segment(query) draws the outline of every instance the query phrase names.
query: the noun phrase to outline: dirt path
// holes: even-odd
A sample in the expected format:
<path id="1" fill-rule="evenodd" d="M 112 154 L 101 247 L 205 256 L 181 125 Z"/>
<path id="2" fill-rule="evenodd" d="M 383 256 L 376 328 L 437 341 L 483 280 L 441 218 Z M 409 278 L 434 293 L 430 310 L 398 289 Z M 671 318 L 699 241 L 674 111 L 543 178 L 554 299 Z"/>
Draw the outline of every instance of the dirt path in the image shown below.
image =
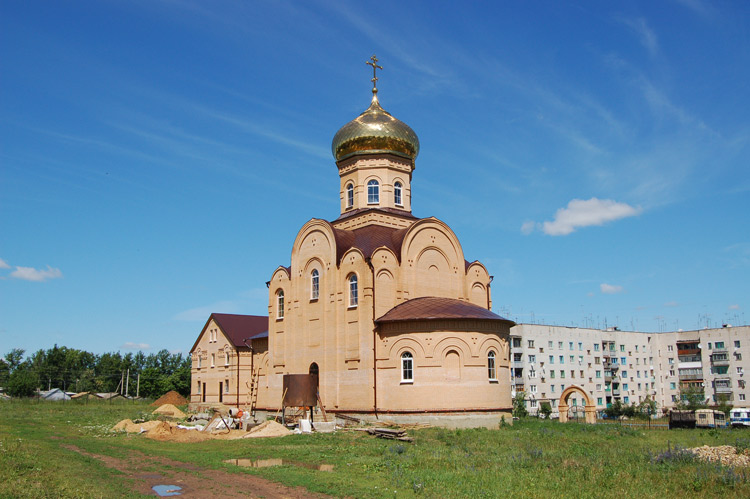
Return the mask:
<path id="1" fill-rule="evenodd" d="M 97 459 L 106 466 L 124 473 L 132 485 L 132 489 L 140 494 L 158 496 L 152 487 L 159 485 L 173 485 L 181 488 L 179 497 L 195 498 L 202 497 L 292 499 L 313 497 L 324 498 L 329 496 L 313 493 L 301 487 L 291 488 L 254 475 L 229 473 L 220 470 L 205 468 L 159 456 L 150 456 L 133 450 L 126 460 L 108 456 L 89 453 L 73 445 L 64 445 L 63 447 L 85 456 Z"/>

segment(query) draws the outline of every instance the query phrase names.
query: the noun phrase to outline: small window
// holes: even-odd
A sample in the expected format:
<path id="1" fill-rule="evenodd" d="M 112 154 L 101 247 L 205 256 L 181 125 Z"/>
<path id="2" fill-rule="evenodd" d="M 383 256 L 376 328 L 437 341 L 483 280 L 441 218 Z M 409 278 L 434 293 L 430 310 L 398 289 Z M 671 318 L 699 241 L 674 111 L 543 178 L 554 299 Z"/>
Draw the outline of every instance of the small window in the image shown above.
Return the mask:
<path id="1" fill-rule="evenodd" d="M 495 358 L 495 352 L 491 350 L 488 354 L 488 376 L 491 381 L 496 381 L 497 379 L 496 375 Z"/>
<path id="2" fill-rule="evenodd" d="M 229 352 L 225 352 L 225 366 L 228 366 L 230 363 L 230 356 Z"/>
<path id="3" fill-rule="evenodd" d="M 284 291 L 282 290 L 278 290 L 277 293 L 277 319 L 283 319 L 284 317 Z"/>
<path id="4" fill-rule="evenodd" d="M 196 366 L 200 369 L 202 366 L 202 357 L 199 353 L 198 360 L 198 366 Z"/>
<path id="5" fill-rule="evenodd" d="M 399 182 L 395 182 L 394 187 L 394 201 L 397 206 L 401 206 L 403 205 L 402 200 L 402 184 Z"/>
<path id="6" fill-rule="evenodd" d="M 734 343 L 734 348 L 740 348 L 741 343 L 740 340 L 735 340 Z"/>
<path id="7" fill-rule="evenodd" d="M 317 300 L 319 297 L 319 273 L 317 269 L 314 269 L 311 274 L 311 300 Z"/>
<path id="8" fill-rule="evenodd" d="M 227 393 L 229 393 L 229 380 L 225 380 L 224 388 L 224 392 Z"/>
<path id="9" fill-rule="evenodd" d="M 352 274 L 349 279 L 349 307 L 356 307 L 358 304 L 358 280 L 356 274 Z"/>
<path id="10" fill-rule="evenodd" d="M 534 348 L 534 340 L 527 340 L 527 344 L 528 348 Z"/>
<path id="11" fill-rule="evenodd" d="M 212 353 L 211 356 L 211 367 L 215 367 L 215 353 Z"/>
<path id="12" fill-rule="evenodd" d="M 201 392 L 201 383 L 199 379 L 197 382 L 197 393 L 200 394 Z"/>
<path id="13" fill-rule="evenodd" d="M 401 356 L 401 382 L 413 382 L 413 355 L 409 352 L 404 352 Z"/>
<path id="14" fill-rule="evenodd" d="M 374 180 L 370 180 L 367 185 L 368 191 L 368 204 L 379 204 L 379 185 L 378 181 Z"/>
<path id="15" fill-rule="evenodd" d="M 349 183 L 346 187 L 346 204 L 347 208 L 349 208 L 353 207 L 354 201 L 354 187 L 352 183 Z"/>

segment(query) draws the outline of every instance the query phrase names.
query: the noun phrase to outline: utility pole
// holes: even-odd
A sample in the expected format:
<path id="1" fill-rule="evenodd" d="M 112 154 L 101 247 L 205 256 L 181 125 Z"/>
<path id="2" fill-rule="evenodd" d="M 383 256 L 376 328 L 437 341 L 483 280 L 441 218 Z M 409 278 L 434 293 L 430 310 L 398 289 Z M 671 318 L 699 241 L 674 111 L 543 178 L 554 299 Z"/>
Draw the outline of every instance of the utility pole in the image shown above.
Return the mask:
<path id="1" fill-rule="evenodd" d="M 139 398 L 139 394 L 140 380 L 140 372 L 138 373 L 137 384 L 137 392 L 136 397 Z"/>
<path id="2" fill-rule="evenodd" d="M 125 372 L 121 371 L 121 380 L 119 388 L 119 391 L 121 395 L 123 394 L 124 382 L 124 373 Z"/>
<path id="3" fill-rule="evenodd" d="M 127 370 L 127 379 L 126 384 L 125 395 L 127 398 L 129 391 L 129 367 Z"/>

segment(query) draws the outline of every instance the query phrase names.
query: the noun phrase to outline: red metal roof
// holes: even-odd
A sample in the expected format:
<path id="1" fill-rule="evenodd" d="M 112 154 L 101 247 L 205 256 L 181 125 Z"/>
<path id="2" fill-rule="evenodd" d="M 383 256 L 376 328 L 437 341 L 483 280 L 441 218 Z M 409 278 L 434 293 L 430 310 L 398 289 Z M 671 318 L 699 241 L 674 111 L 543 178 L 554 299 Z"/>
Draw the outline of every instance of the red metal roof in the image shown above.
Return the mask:
<path id="1" fill-rule="evenodd" d="M 515 323 L 498 315 L 487 309 L 467 302 L 451 298 L 429 297 L 422 297 L 409 300 L 394 307 L 374 322 L 379 323 L 414 320 L 470 319 L 475 319 L 501 321 L 514 325 Z"/>
<path id="2" fill-rule="evenodd" d="M 408 228 L 400 229 L 376 225 L 369 225 L 364 227 L 351 230 L 337 229 L 333 229 L 336 242 L 337 258 L 337 263 L 339 265 L 343 256 L 350 248 L 356 248 L 360 250 L 366 258 L 370 258 L 376 249 L 380 247 L 385 247 L 393 251 L 400 263 L 401 253 L 401 247 Z"/>
<path id="3" fill-rule="evenodd" d="M 236 348 L 247 348 L 245 340 L 249 341 L 255 338 L 268 337 L 268 316 L 261 316 L 230 314 L 212 313 L 190 351 L 194 352 L 198 342 L 208 326 L 212 319 Z"/>

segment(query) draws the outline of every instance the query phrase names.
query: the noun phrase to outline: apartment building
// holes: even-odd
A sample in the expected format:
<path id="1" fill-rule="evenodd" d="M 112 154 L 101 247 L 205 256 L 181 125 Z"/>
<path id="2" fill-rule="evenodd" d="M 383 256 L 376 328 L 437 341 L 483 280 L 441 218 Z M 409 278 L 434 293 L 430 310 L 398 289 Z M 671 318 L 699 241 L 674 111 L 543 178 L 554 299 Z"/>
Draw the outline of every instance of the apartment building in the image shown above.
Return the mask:
<path id="1" fill-rule="evenodd" d="M 577 385 L 590 395 L 600 411 L 618 400 L 624 404 L 640 403 L 648 397 L 657 402 L 659 408 L 671 408 L 679 401 L 681 387 L 692 386 L 703 390 L 703 395 L 709 404 L 725 401 L 737 407 L 750 407 L 744 374 L 750 367 L 750 326 L 733 327 L 728 325 L 722 328 L 662 333 L 650 333 L 620 330 L 616 327 L 605 330 L 571 327 L 528 324 L 519 324 L 511 329 L 511 382 L 514 395 L 517 391 L 525 391 L 528 411 L 535 414 L 543 401 L 548 401 L 555 412 L 560 395 L 567 386 Z M 574 395 L 568 400 L 572 408 L 584 406 L 584 400 Z"/>

